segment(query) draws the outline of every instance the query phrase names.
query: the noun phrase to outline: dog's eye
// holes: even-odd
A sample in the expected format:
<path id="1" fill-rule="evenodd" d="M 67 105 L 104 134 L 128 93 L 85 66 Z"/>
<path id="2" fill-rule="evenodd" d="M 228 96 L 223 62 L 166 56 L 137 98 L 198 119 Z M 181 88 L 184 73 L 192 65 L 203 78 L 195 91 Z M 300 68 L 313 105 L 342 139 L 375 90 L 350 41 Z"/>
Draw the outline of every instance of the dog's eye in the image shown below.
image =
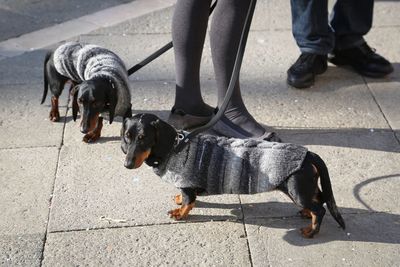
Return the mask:
<path id="1" fill-rule="evenodd" d="M 131 136 L 129 132 L 128 131 L 125 135 L 126 138 L 129 139 L 130 139 Z"/>
<path id="2" fill-rule="evenodd" d="M 139 134 L 138 136 L 138 140 L 142 140 L 144 137 L 144 135 L 143 134 Z"/>

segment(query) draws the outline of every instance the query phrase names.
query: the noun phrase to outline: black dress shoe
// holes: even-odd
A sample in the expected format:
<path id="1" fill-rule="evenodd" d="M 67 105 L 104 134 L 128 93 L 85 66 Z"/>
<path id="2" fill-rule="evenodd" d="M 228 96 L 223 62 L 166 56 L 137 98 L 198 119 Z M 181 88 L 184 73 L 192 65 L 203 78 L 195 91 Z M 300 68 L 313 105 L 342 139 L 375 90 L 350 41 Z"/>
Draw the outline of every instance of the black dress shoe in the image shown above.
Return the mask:
<path id="1" fill-rule="evenodd" d="M 390 62 L 383 57 L 376 53 L 375 50 L 370 48 L 367 43 L 364 43 L 359 46 L 343 50 L 334 50 L 332 55 L 329 59 L 330 62 L 334 64 L 339 66 L 344 65 L 349 65 L 354 68 L 355 71 L 362 75 L 375 78 L 380 78 L 392 72 L 393 72 L 393 67 Z"/>
<path id="2" fill-rule="evenodd" d="M 295 63 L 288 69 L 287 74 L 287 83 L 292 86 L 298 88 L 306 88 L 311 86 L 314 84 L 315 76 L 324 73 L 327 69 L 327 55 L 320 55 L 308 53 L 302 53 Z"/>

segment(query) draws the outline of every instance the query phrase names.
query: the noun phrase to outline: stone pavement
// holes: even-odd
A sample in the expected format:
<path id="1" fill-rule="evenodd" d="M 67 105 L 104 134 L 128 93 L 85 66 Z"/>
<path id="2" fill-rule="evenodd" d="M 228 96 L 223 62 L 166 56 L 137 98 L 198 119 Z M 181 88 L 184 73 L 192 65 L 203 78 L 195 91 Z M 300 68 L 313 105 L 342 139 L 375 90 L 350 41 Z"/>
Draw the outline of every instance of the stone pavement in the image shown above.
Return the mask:
<path id="1" fill-rule="evenodd" d="M 82 142 L 77 122 L 73 122 L 65 92 L 61 108 L 62 120 L 58 123 L 48 122 L 49 99 L 40 107 L 44 52 L 58 44 L 49 43 L 47 47 L 15 56 L 0 56 L 0 211 L 0 266 L 156 266 L 160 265 L 181 266 L 399 266 L 400 258 L 400 104 L 400 22 L 398 1 L 376 1 L 374 27 L 366 38 L 369 43 L 393 62 L 396 71 L 386 78 L 378 80 L 364 78 L 349 70 L 330 65 L 326 73 L 318 78 L 314 87 L 306 90 L 296 90 L 286 85 L 286 70 L 299 54 L 290 30 L 290 11 L 288 1 L 260 0 L 257 6 L 241 74 L 243 96 L 250 111 L 257 119 L 275 130 L 287 141 L 302 144 L 321 155 L 329 167 L 336 199 L 347 225 L 346 232 L 339 229 L 330 214 L 326 215 L 319 235 L 310 240 L 301 237 L 298 229 L 309 223 L 296 215 L 297 209 L 283 194 L 276 192 L 251 196 L 235 195 L 200 197 L 188 220 L 183 222 L 172 221 L 165 212 L 174 207 L 172 197 L 178 190 L 162 181 L 147 167 L 129 171 L 123 167 L 124 156 L 120 149 L 119 138 L 120 123 L 106 124 L 100 142 L 88 145 Z M 170 25 L 173 8 L 166 8 L 113 26 L 100 28 L 89 33 L 76 36 L 71 39 L 100 44 L 115 51 L 131 66 L 171 40 Z M 153 112 L 166 119 L 174 97 L 174 70 L 173 55 L 170 51 L 131 77 L 133 112 Z M 216 104 L 215 84 L 208 42 L 205 48 L 201 75 L 204 98 L 210 104 Z"/>

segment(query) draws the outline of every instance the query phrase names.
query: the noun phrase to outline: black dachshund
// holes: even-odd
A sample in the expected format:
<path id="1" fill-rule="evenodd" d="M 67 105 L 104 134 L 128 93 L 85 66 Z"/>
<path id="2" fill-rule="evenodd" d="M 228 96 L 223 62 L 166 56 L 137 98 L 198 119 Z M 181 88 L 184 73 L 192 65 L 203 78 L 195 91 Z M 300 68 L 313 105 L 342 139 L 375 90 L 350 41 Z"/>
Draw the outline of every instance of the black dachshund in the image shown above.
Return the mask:
<path id="1" fill-rule="evenodd" d="M 58 47 L 55 51 L 47 53 L 44 63 L 44 90 L 41 104 L 43 104 L 46 98 L 49 85 L 52 93 L 51 103 L 50 120 L 54 122 L 59 120 L 58 99 L 66 83 L 70 81 L 71 85 L 70 92 L 73 97 L 72 104 L 73 119 L 76 120 L 79 110 L 81 115 L 80 131 L 85 134 L 83 141 L 88 142 L 96 141 L 101 136 L 102 120 L 101 113 L 108 112 L 110 124 L 113 122 L 114 116 L 131 117 L 131 99 L 126 68 L 121 59 L 114 53 L 104 48 L 94 45 L 86 45 L 75 42 L 69 42 Z"/>
<path id="2" fill-rule="evenodd" d="M 325 202 L 331 214 L 344 230 L 345 223 L 336 206 L 326 165 L 320 157 L 301 146 L 250 139 L 238 139 L 205 135 L 198 135 L 193 139 L 179 152 L 175 150 L 180 134 L 172 126 L 151 114 L 138 114 L 133 117 L 125 119 L 121 131 L 121 147 L 126 156 L 125 167 L 130 169 L 140 167 L 144 161 L 153 168 L 157 175 L 181 189 L 182 194 L 175 197 L 175 203 L 182 206 L 169 212 L 170 216 L 178 220 L 186 218 L 194 206 L 196 195 L 203 193 L 210 194 L 222 194 L 226 193 L 245 194 L 250 194 L 276 190 L 280 190 L 289 196 L 295 204 L 302 208 L 301 215 L 311 218 L 311 225 L 301 229 L 302 235 L 310 239 L 318 232 L 325 212 L 323 205 Z M 318 186 L 318 178 L 321 182 L 322 192 Z"/>

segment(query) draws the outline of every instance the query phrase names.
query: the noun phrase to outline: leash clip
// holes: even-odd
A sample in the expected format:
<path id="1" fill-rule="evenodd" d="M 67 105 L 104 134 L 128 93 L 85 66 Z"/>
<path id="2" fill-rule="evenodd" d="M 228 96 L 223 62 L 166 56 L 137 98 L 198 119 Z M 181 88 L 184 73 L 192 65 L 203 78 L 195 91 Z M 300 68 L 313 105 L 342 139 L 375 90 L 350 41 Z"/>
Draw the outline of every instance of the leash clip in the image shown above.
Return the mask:
<path id="1" fill-rule="evenodd" d="M 185 137 L 186 136 L 182 133 L 178 133 L 178 141 L 182 141 Z"/>
<path id="2" fill-rule="evenodd" d="M 189 132 L 184 131 L 180 131 L 177 133 L 176 142 L 174 148 L 175 153 L 177 153 L 183 148 L 186 143 L 188 143 L 189 139 L 190 138 L 187 138 L 189 134 Z"/>

